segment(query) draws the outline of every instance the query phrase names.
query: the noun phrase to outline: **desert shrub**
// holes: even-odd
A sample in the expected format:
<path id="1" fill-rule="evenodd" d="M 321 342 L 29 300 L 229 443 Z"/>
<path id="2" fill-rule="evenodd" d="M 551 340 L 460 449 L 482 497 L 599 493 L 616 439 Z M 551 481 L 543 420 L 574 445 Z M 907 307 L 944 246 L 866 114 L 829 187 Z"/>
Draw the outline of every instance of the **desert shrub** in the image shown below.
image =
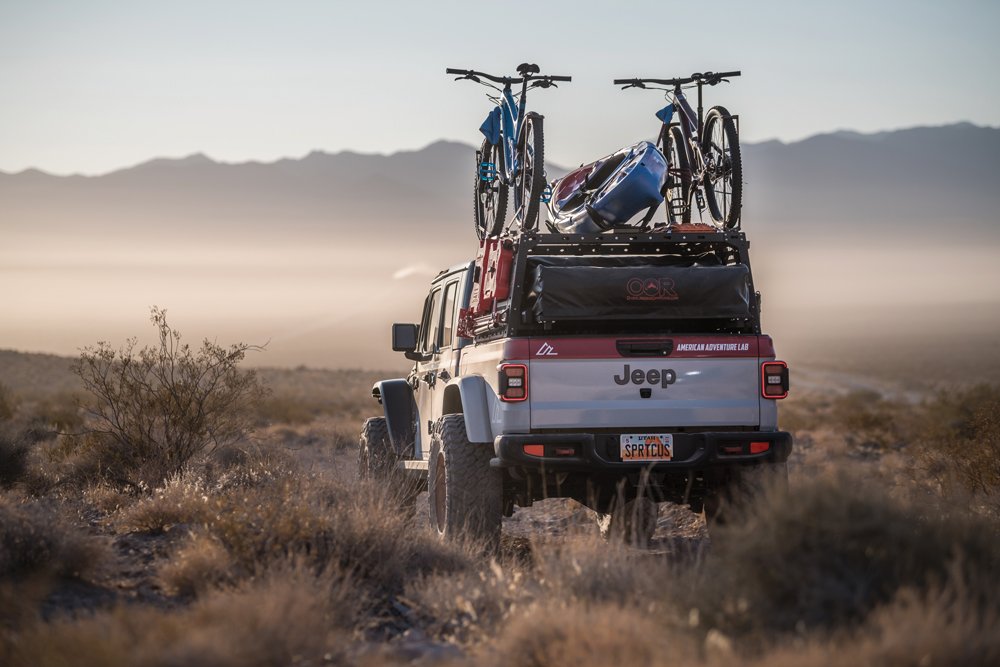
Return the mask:
<path id="1" fill-rule="evenodd" d="M 961 588 L 949 585 L 921 596 L 912 590 L 903 590 L 888 604 L 873 611 L 864 626 L 855 632 L 832 638 L 825 636 L 809 636 L 798 641 L 776 645 L 747 664 L 771 667 L 854 667 L 858 665 L 882 665 L 888 667 L 918 665 L 1000 665 L 1000 633 L 995 632 L 999 619 L 994 612 L 981 612 Z"/>
<path id="2" fill-rule="evenodd" d="M 117 488 L 104 482 L 85 487 L 81 490 L 80 497 L 89 507 L 94 509 L 103 515 L 111 514 L 126 506 L 131 506 L 135 500 L 134 495 L 130 494 L 127 489 Z"/>
<path id="3" fill-rule="evenodd" d="M 407 524 L 408 516 L 399 509 L 389 491 L 372 485 L 336 483 L 309 476 L 301 475 L 272 481 L 247 490 L 233 490 L 217 497 L 206 528 L 224 544 L 239 568 L 248 573 L 294 556 L 321 570 L 332 564 L 352 574 L 378 594 L 385 595 L 401 591 L 409 577 L 436 572 L 459 571 L 468 565 L 468 555 L 459 548 L 441 543 L 428 534 L 412 531 Z"/>
<path id="4" fill-rule="evenodd" d="M 250 444 L 245 447 L 230 446 L 215 451 L 204 463 L 197 472 L 204 481 L 205 486 L 214 493 L 239 488 L 248 488 L 293 476 L 299 472 L 299 465 L 288 453 L 274 447 Z"/>
<path id="5" fill-rule="evenodd" d="M 536 572 L 542 581 L 547 594 L 560 599 L 584 604 L 605 603 L 622 605 L 647 595 L 650 581 L 668 581 L 678 575 L 672 563 L 665 558 L 652 558 L 645 552 L 594 537 L 580 537 L 560 542 L 548 542 L 535 549 Z"/>
<path id="6" fill-rule="evenodd" d="M 14 433 L 12 429 L 0 427 L 0 488 L 9 488 L 24 479 L 28 472 L 28 458 L 31 449 L 22 436 Z"/>
<path id="7" fill-rule="evenodd" d="M 160 570 L 159 578 L 167 593 L 189 597 L 201 595 L 212 589 L 232 581 L 232 561 L 230 555 L 219 540 L 203 532 L 194 532 L 184 544 Z"/>
<path id="8" fill-rule="evenodd" d="M 37 574 L 81 578 L 93 573 L 108 555 L 106 543 L 100 539 L 83 533 L 66 523 L 55 511 L 34 503 L 22 503 L 11 496 L 0 495 L 0 580 L 21 578 Z"/>
<path id="9" fill-rule="evenodd" d="M 593 607 L 567 605 L 551 602 L 515 615 L 504 629 L 487 664 L 529 667 L 582 667 L 616 665 L 643 665 L 648 666 L 690 664 L 698 659 L 697 645 L 684 633 L 672 633 L 657 615 L 635 606 L 598 605 Z"/>
<path id="10" fill-rule="evenodd" d="M 240 342 L 226 348 L 206 339 L 197 351 L 181 341 L 181 335 L 168 324 L 165 311 L 154 308 L 150 318 L 159 335 L 159 345 L 137 349 L 133 338 L 118 350 L 103 342 L 85 349 L 73 369 L 94 399 L 87 410 L 94 423 L 88 430 L 89 440 L 81 441 L 95 463 L 95 469 L 122 476 L 136 485 L 154 486 L 178 471 L 198 453 L 243 440 L 252 429 L 253 406 L 264 393 L 254 371 L 242 371 L 238 366 L 252 346 Z"/>
<path id="11" fill-rule="evenodd" d="M 1000 493 L 1000 387 L 981 385 L 969 389 L 940 393 L 921 407 L 913 435 L 918 460 L 925 471 L 943 483 L 954 483 L 973 493 Z"/>
<path id="12" fill-rule="evenodd" d="M 588 609 L 602 607 L 655 609 L 659 621 L 686 622 L 688 611 L 665 601 L 663 590 L 670 582 L 687 575 L 694 561 L 687 559 L 677 562 L 670 558 L 606 541 L 594 534 L 576 534 L 565 539 L 538 540 L 534 542 L 530 562 L 480 562 L 480 567 L 457 573 L 432 576 L 416 580 L 407 587 L 406 597 L 416 603 L 428 631 L 444 640 L 468 643 L 497 635 L 508 621 L 534 604 L 555 602 L 568 608 Z"/>
<path id="13" fill-rule="evenodd" d="M 156 533 L 162 533 L 177 525 L 199 525 L 209 520 L 214 509 L 213 502 L 201 481 L 193 476 L 184 477 L 177 475 L 169 480 L 161 487 L 122 510 L 116 518 L 116 525 L 122 530 Z"/>
<path id="14" fill-rule="evenodd" d="M 946 581 L 952 564 L 960 561 L 969 580 L 990 581 L 982 594 L 985 603 L 1000 584 L 1000 531 L 988 520 L 975 516 L 954 514 L 925 496 L 916 502 L 893 496 L 874 484 L 866 484 L 856 471 L 845 471 L 805 481 L 788 493 L 772 488 L 743 518 L 718 529 L 713 537 L 713 549 L 693 586 L 687 589 L 688 603 L 702 610 L 709 624 L 732 634 L 764 636 L 774 631 L 793 632 L 808 628 L 830 629 L 856 626 L 872 611 L 906 588 L 923 594 Z"/>
<path id="15" fill-rule="evenodd" d="M 261 665 L 321 664 L 339 655 L 343 638 L 341 609 L 348 608 L 352 589 L 348 579 L 332 576 L 318 577 L 313 573 L 290 566 L 230 590 L 216 591 L 185 609 L 173 612 L 149 608 L 121 607 L 76 620 L 70 619 L 38 624 L 22 632 L 9 651 L 11 667 L 46 665 L 52 667 L 169 667 L 179 665 L 210 665 L 214 667 Z"/>
<path id="16" fill-rule="evenodd" d="M 902 438 L 899 421 L 903 408 L 898 404 L 885 398 L 880 392 L 869 390 L 854 390 L 833 400 L 829 415 L 831 425 L 844 433 L 848 440 L 860 444 L 883 448 L 899 443 Z"/>
<path id="17" fill-rule="evenodd" d="M 119 511 L 113 521 L 119 530 L 162 532 L 179 525 L 223 546 L 230 564 L 228 575 L 233 581 L 255 576 L 292 559 L 321 572 L 333 567 L 352 574 L 378 597 L 402 591 L 408 578 L 425 574 L 460 571 L 469 565 L 469 552 L 460 547 L 443 543 L 407 525 L 408 514 L 400 510 L 393 490 L 371 485 L 328 480 L 299 472 L 294 467 L 262 468 L 254 473 L 255 459 L 251 458 L 210 483 L 195 473 L 174 477 L 150 495 Z"/>
<path id="18" fill-rule="evenodd" d="M 506 620 L 511 609 L 519 608 L 518 604 L 534 599 L 538 594 L 537 579 L 519 568 L 503 566 L 494 561 L 488 567 L 472 568 L 458 572 L 431 575 L 415 579 L 407 585 L 405 598 L 415 604 L 424 629 L 433 636 L 449 642 L 464 644 L 473 643 L 496 635 Z"/>

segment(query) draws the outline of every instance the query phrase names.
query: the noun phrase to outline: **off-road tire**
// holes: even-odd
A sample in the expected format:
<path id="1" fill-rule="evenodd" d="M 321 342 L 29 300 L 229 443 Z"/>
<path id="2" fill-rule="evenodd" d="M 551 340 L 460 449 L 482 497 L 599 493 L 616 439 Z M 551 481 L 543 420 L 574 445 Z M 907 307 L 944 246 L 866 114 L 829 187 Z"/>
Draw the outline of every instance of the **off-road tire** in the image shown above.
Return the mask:
<path id="1" fill-rule="evenodd" d="M 668 187 L 664 193 L 667 219 L 670 224 L 691 223 L 691 174 L 685 139 L 680 128 L 676 126 L 665 127 L 661 135 L 661 150 L 668 163 Z"/>
<path id="2" fill-rule="evenodd" d="M 725 481 L 717 485 L 705 496 L 703 505 L 706 522 L 709 527 L 724 525 L 734 517 L 748 510 L 755 501 L 772 486 L 786 492 L 788 487 L 787 462 L 774 462 L 772 463 L 761 463 L 748 467 L 733 468 L 728 473 Z"/>
<path id="3" fill-rule="evenodd" d="M 721 172 L 706 174 L 704 184 L 705 195 L 710 213 L 715 221 L 726 229 L 738 227 L 742 205 L 742 166 L 740 145 L 736 125 L 730 113 L 724 107 L 718 106 L 710 109 L 706 117 L 702 139 L 702 150 L 707 160 L 709 156 L 713 156 L 715 163 L 725 166 Z"/>
<path id="4" fill-rule="evenodd" d="M 629 544 L 641 547 L 648 546 L 656 529 L 658 514 L 658 504 L 646 497 L 640 497 L 622 504 L 616 504 L 609 513 L 597 512 L 597 521 L 602 537 L 609 541 L 624 541 Z"/>
<path id="5" fill-rule="evenodd" d="M 515 214 L 520 216 L 520 225 L 522 230 L 527 231 L 537 228 L 541 196 L 545 187 L 544 141 L 542 116 L 528 112 L 517 147 L 519 159 L 518 172 L 515 178 L 515 197 L 517 209 Z"/>
<path id="6" fill-rule="evenodd" d="M 415 510 L 416 498 L 420 491 L 419 486 L 399 473 L 397 466 L 400 457 L 395 451 L 389 437 L 386 419 L 382 417 L 365 419 L 359 439 L 358 462 L 358 474 L 360 479 L 373 481 L 384 485 L 387 490 L 398 502 L 400 509 L 411 516 Z"/>
<path id="7" fill-rule="evenodd" d="M 492 145 L 485 139 L 479 154 L 481 158 L 477 161 L 474 187 L 474 223 L 477 236 L 481 242 L 486 236 L 494 236 L 499 234 L 505 221 L 508 202 L 509 188 L 500 181 L 505 168 L 503 149 L 501 145 Z M 483 161 L 492 162 L 496 165 L 496 179 L 491 183 L 481 179 L 481 165 Z"/>
<path id="8" fill-rule="evenodd" d="M 499 544 L 502 516 L 502 481 L 500 471 L 490 466 L 493 450 L 489 444 L 470 443 L 467 436 L 463 414 L 453 414 L 442 417 L 432 439 L 428 479 L 429 516 L 432 528 L 441 539 L 471 538 L 493 549 Z"/>
<path id="9" fill-rule="evenodd" d="M 394 469 L 397 458 L 391 444 L 389 437 L 386 419 L 382 417 L 366 419 L 363 424 L 359 438 L 358 461 L 358 474 L 360 479 L 386 479 Z"/>

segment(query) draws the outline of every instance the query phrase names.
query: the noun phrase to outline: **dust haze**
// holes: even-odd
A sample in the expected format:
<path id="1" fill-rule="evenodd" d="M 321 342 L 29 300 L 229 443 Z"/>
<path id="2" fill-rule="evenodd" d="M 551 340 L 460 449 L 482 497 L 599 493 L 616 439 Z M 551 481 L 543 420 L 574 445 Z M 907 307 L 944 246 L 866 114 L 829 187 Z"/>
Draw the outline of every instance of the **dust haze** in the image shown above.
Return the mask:
<path id="1" fill-rule="evenodd" d="M 149 306 L 162 306 L 185 337 L 268 344 L 249 363 L 270 366 L 404 368 L 406 362 L 389 350 L 389 326 L 394 321 L 417 321 L 427 283 L 438 270 L 471 258 L 477 245 L 472 227 L 473 148 L 453 142 L 438 142 L 420 151 L 375 155 L 313 153 L 299 160 L 230 165 L 197 156 L 176 160 L 156 160 L 99 177 L 55 177 L 35 171 L 0 175 L 1 281 L 5 289 L 0 347 L 72 355 L 83 345 L 147 335 Z M 756 286 L 763 294 L 763 327 L 779 341 L 779 353 L 793 361 L 873 357 L 883 364 L 896 353 L 904 360 L 933 344 L 937 358 L 960 352 L 978 370 L 1000 358 L 1000 263 L 996 262 L 998 196 L 979 165 L 1000 147 L 1000 130 L 962 124 L 869 135 L 838 133 L 791 144 L 765 143 L 745 147 L 746 205 L 743 221 L 750 240 Z M 948 170 L 928 173 L 921 151 L 931 151 Z M 563 168 L 549 165 L 550 178 Z"/>

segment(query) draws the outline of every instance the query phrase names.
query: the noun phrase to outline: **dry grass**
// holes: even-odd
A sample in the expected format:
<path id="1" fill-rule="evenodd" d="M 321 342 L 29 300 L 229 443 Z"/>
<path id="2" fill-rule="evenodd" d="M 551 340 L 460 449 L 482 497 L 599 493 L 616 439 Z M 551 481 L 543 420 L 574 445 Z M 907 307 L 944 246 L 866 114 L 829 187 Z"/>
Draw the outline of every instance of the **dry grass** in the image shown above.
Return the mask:
<path id="1" fill-rule="evenodd" d="M 470 548 L 442 544 L 423 533 L 412 533 L 406 513 L 400 512 L 393 490 L 355 482 L 345 483 L 302 472 L 281 457 L 248 457 L 232 465 L 212 482 L 197 473 L 171 479 L 161 488 L 111 517 L 118 530 L 160 533 L 179 527 L 194 533 L 161 576 L 171 589 L 187 594 L 199 593 L 217 582 L 237 581 L 253 577 L 291 559 L 320 573 L 333 568 L 349 573 L 368 588 L 373 599 L 400 593 L 409 577 L 438 572 L 455 572 L 467 567 Z M 360 598 L 355 604 L 365 606 Z"/>
<path id="2" fill-rule="evenodd" d="M 194 597 L 232 582 L 233 561 L 228 551 L 218 538 L 202 532 L 195 532 L 160 570 L 159 578 L 164 588 L 169 594 L 187 597 Z"/>
<path id="3" fill-rule="evenodd" d="M 369 413 L 374 402 L 371 397 L 371 388 L 375 381 L 392 375 L 384 372 L 346 369 L 328 370 L 301 367 L 294 369 L 261 368 L 256 372 L 271 391 L 273 413 L 263 413 L 272 421 L 294 423 L 324 415 L 331 415 L 347 421 L 357 422 Z"/>
<path id="4" fill-rule="evenodd" d="M 21 435 L 16 435 L 0 425 L 0 489 L 9 488 L 22 481 L 28 475 L 28 457 L 31 448 Z"/>
<path id="5" fill-rule="evenodd" d="M 360 417 L 371 414 L 370 379 L 359 374 L 302 370 L 261 373 L 283 398 L 258 423 L 271 422 L 258 440 L 194 458 L 176 475 L 151 490 L 104 482 L 100 475 L 81 475 L 80 452 L 59 439 L 31 436 L 22 473 L 49 478 L 60 501 L 24 495 L 0 495 L 0 662 L 5 665 L 174 665 L 401 664 L 422 659 L 424 664 L 607 665 L 833 665 L 996 664 L 1000 661 L 1000 533 L 993 508 L 1000 391 L 989 386 L 938 395 L 917 403 L 861 392 L 797 397 L 781 414 L 813 456 L 834 447 L 839 455 L 796 460 L 790 492 L 771 491 L 749 514 L 712 533 L 710 547 L 666 553 L 606 544 L 589 531 L 554 537 L 532 536 L 530 545 L 492 560 L 470 545 L 442 545 L 399 509 L 393 491 L 353 480 L 351 454 Z M 40 619 L 52 576 L 97 577 L 101 563 L 118 566 L 109 553 L 65 519 L 77 513 L 103 520 L 97 525 L 134 545 L 154 542 L 145 567 L 132 560 L 121 566 L 147 568 L 146 585 L 158 585 L 167 596 L 107 604 L 89 616 Z M 19 434 L 27 433 L 33 402 L 19 401 L 14 418 Z M 893 475 L 882 474 L 880 465 L 891 459 L 899 464 Z"/>
<path id="6" fill-rule="evenodd" d="M 918 416 L 915 430 L 916 456 L 923 470 L 944 485 L 957 486 L 972 494 L 1000 495 L 1000 387 L 982 385 L 958 392 L 938 394 L 933 403 L 933 409 L 925 409 Z"/>
<path id="7" fill-rule="evenodd" d="M 641 665 L 646 666 L 688 664 L 696 661 L 698 656 L 697 643 L 688 635 L 672 632 L 655 610 L 644 610 L 636 606 L 623 607 L 612 605 L 578 606 L 561 599 L 526 610 L 513 618 L 500 637 L 494 654 L 484 658 L 480 664 L 515 665 L 526 667 L 605 667 L 609 665 Z"/>
<path id="8" fill-rule="evenodd" d="M 115 523 L 119 530 L 147 532 L 156 534 L 165 532 L 178 525 L 200 525 L 209 519 L 213 511 L 212 502 L 205 487 L 199 479 L 193 476 L 186 478 L 179 475 L 168 480 L 164 486 L 156 490 L 148 497 L 139 499 L 116 515 Z"/>
<path id="9" fill-rule="evenodd" d="M 825 632 L 859 625 L 870 612 L 904 589 L 925 593 L 948 582 L 964 588 L 969 581 L 951 581 L 953 564 L 960 562 L 969 578 L 991 583 L 990 591 L 1000 590 L 1000 533 L 991 519 L 950 511 L 945 504 L 922 495 L 911 499 L 896 497 L 864 478 L 861 468 L 825 474 L 794 486 L 788 496 L 773 490 L 742 520 L 734 521 L 717 532 L 713 548 L 695 585 L 684 593 L 692 605 L 697 604 L 708 623 L 736 636 L 756 637 L 818 629 Z"/>
<path id="10" fill-rule="evenodd" d="M 512 564 L 483 565 L 460 576 L 432 577 L 411 586 L 408 595 L 423 613 L 428 632 L 463 645 L 478 658 L 471 663 L 546 665 L 583 664 L 693 664 L 823 664 L 819 656 L 847 652 L 855 664 L 918 664 L 925 654 L 937 659 L 961 643 L 957 656 L 996 656 L 1000 642 L 991 633 L 1000 614 L 1000 530 L 988 517 L 951 512 L 929 498 L 889 493 L 863 477 L 860 467 L 854 475 L 832 474 L 803 479 L 786 494 L 775 488 L 745 517 L 713 532 L 713 545 L 706 558 L 677 562 L 659 554 L 613 546 L 585 536 L 534 544 L 533 562 L 521 569 Z M 911 626 L 925 633 L 916 644 L 904 641 Z M 958 664 L 990 664 L 975 660 Z"/>
<path id="11" fill-rule="evenodd" d="M 28 576 L 42 574 L 62 577 L 81 578 L 91 574 L 110 558 L 104 540 L 83 533 L 69 524 L 55 506 L 49 507 L 36 503 L 23 502 L 20 498 L 8 494 L 0 495 L 0 580 L 14 580 Z"/>
<path id="12" fill-rule="evenodd" d="M 256 665 L 319 664 L 325 654 L 338 651 L 342 618 L 339 611 L 348 599 L 349 589 L 341 578 L 318 579 L 312 574 L 291 566 L 231 590 L 219 591 L 178 612 L 122 607 L 87 618 L 36 624 L 25 631 L 8 653 L 11 667 L 46 665 L 52 667 L 102 666 L 107 667 L 138 665 L 144 666 L 209 665 L 218 667 Z"/>
<path id="13" fill-rule="evenodd" d="M 0 422 L 4 422 L 13 418 L 17 408 L 17 401 L 11 390 L 4 384 L 0 382 Z"/>

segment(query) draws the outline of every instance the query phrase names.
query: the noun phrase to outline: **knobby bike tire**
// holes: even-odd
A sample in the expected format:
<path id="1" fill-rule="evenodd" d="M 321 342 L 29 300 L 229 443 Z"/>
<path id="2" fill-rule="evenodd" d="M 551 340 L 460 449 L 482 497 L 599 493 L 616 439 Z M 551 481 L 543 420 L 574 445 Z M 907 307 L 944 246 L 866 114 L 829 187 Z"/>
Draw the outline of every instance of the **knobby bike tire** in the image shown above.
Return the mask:
<path id="1" fill-rule="evenodd" d="M 515 178 L 515 196 L 518 208 L 514 215 L 519 215 L 521 228 L 525 231 L 536 229 L 540 206 L 540 201 L 545 185 L 544 158 L 544 143 L 542 117 L 537 114 L 529 113 L 526 118 L 524 127 L 518 143 L 519 164 L 518 173 Z"/>
<path id="2" fill-rule="evenodd" d="M 662 128 L 661 136 L 661 150 L 668 163 L 668 186 L 665 192 L 665 205 L 668 224 L 690 223 L 691 218 L 691 179 L 690 162 L 686 151 L 687 146 L 680 128 L 676 126 Z"/>
<path id="3" fill-rule="evenodd" d="M 488 140 L 484 140 L 476 167 L 474 190 L 474 223 L 477 236 L 481 242 L 486 236 L 496 236 L 502 228 L 505 220 L 508 201 L 508 186 L 501 181 L 505 165 L 502 146 L 490 144 Z M 482 162 L 491 162 L 495 165 L 496 176 L 492 182 L 482 180 Z"/>
<path id="4" fill-rule="evenodd" d="M 707 114 L 702 142 L 706 160 L 711 156 L 716 167 L 706 174 L 704 182 L 705 193 L 709 209 L 713 219 L 727 229 L 736 228 L 739 224 L 742 205 L 742 170 L 741 153 L 736 125 L 730 113 L 723 107 L 713 107 Z"/>

